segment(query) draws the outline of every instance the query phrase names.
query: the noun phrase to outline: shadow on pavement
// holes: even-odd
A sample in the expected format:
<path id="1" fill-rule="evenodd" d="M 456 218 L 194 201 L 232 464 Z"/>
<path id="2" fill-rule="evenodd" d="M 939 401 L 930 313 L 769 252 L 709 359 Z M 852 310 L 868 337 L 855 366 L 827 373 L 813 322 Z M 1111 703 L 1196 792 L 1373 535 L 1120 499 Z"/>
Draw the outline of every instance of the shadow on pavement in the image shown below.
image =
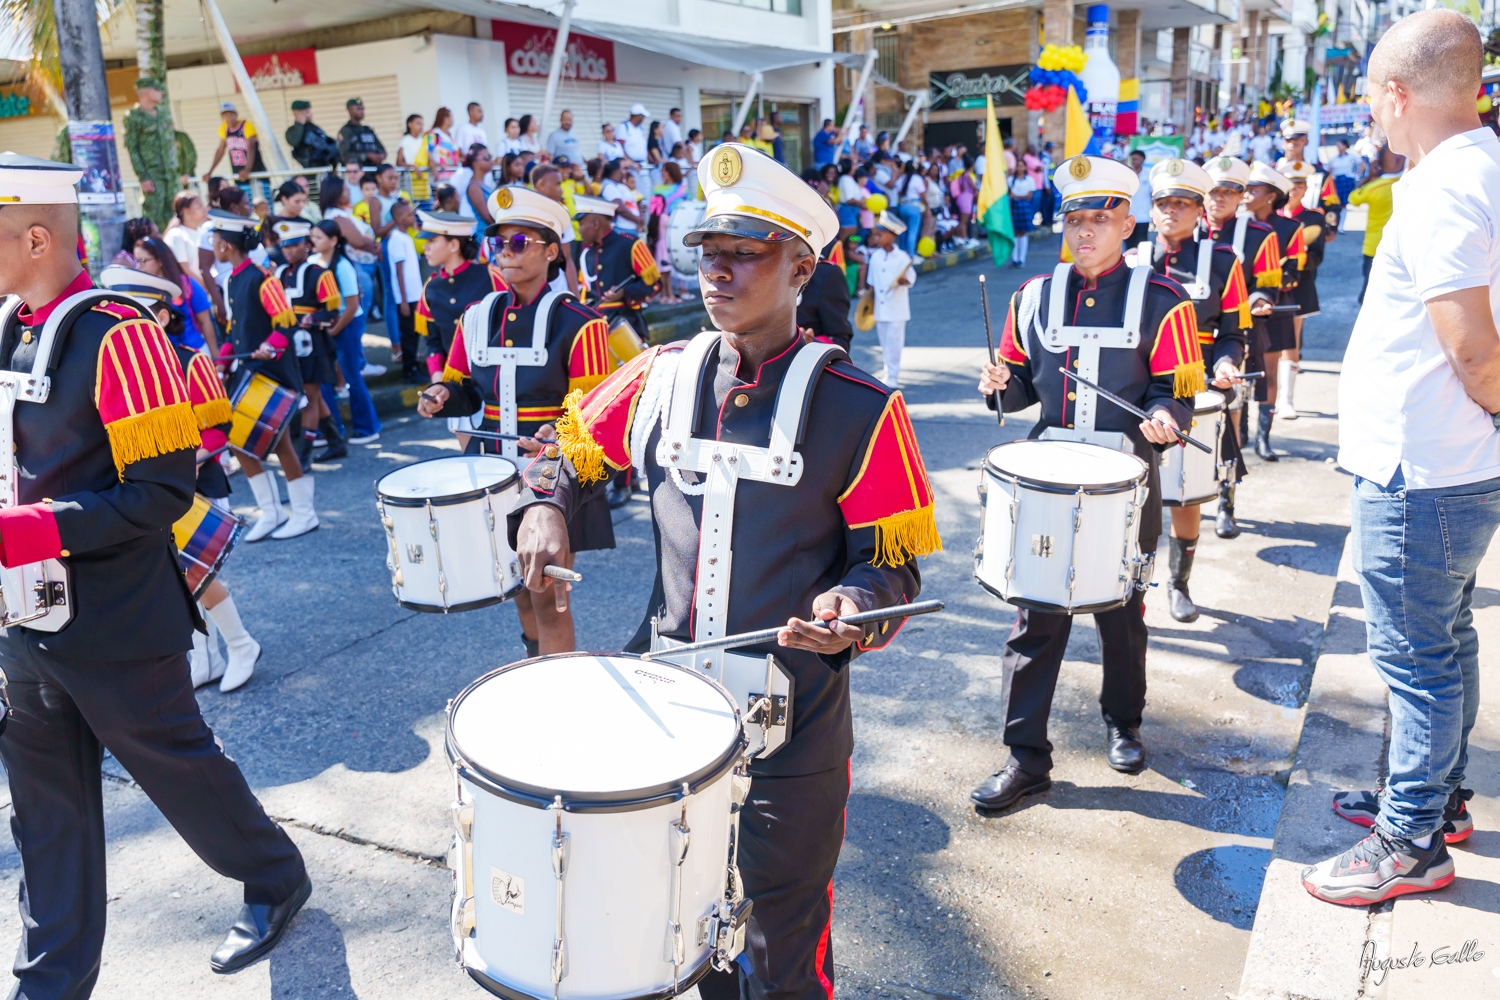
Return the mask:
<path id="1" fill-rule="evenodd" d="M 1174 872 L 1174 881 L 1181 896 L 1198 909 L 1214 918 L 1242 930 L 1251 930 L 1267 867 L 1271 859 L 1271 852 L 1267 849 L 1236 845 L 1227 845 L 1194 852 L 1180 861 Z"/>
<path id="2" fill-rule="evenodd" d="M 286 937 L 270 955 L 271 997 L 275 1000 L 311 1000 L 315 998 L 357 998 L 357 993 L 353 990 L 343 932 L 324 909 L 309 908 L 302 911 L 287 932 Z"/>

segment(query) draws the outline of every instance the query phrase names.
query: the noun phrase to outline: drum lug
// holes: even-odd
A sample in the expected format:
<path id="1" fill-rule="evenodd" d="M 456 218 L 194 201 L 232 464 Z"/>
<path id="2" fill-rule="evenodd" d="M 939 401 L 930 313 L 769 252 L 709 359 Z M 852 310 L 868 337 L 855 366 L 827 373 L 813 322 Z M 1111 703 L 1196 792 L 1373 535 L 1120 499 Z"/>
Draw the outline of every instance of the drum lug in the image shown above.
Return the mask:
<path id="1" fill-rule="evenodd" d="M 673 965 L 673 993 L 678 991 L 680 968 L 686 961 L 685 944 L 681 922 L 682 868 L 690 849 L 691 833 L 686 817 L 687 804 L 691 793 L 688 785 L 684 783 L 681 789 L 682 796 L 680 817 L 669 825 L 670 860 L 672 867 L 671 916 L 668 922 L 668 931 L 666 960 Z"/>
<path id="2" fill-rule="evenodd" d="M 721 903 L 718 913 L 707 919 L 714 947 L 713 966 L 720 971 L 730 971 L 744 947 L 746 925 L 753 909 L 753 899 L 741 898 L 731 903 L 728 899 Z"/>
<path id="3" fill-rule="evenodd" d="M 554 986 L 554 1000 L 558 1000 L 561 980 L 565 974 L 566 960 L 564 933 L 564 895 L 569 835 L 562 830 L 561 821 L 563 809 L 562 797 L 558 794 L 549 808 L 555 815 L 555 830 L 551 840 L 551 857 L 555 880 L 555 909 L 556 913 L 555 934 L 551 959 L 551 976 Z"/>

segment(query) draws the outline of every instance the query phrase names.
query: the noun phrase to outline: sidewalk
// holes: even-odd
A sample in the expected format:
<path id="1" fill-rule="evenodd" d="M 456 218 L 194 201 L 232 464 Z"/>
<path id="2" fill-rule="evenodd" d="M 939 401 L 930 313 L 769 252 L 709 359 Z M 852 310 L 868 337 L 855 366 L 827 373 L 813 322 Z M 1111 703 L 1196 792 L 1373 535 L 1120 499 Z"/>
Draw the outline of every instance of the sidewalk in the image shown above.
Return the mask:
<path id="1" fill-rule="evenodd" d="M 1432 894 L 1402 897 L 1377 907 L 1338 907 L 1315 900 L 1301 887 L 1301 870 L 1359 841 L 1366 831 L 1335 816 L 1330 799 L 1337 790 L 1373 786 L 1383 772 L 1388 733 L 1385 689 L 1366 657 L 1365 626 L 1359 589 L 1346 544 L 1324 641 L 1314 674 L 1295 765 L 1284 802 L 1241 983 L 1239 1000 L 1402 1000 L 1437 996 L 1500 996 L 1500 708 L 1483 704 L 1472 737 L 1468 783 L 1477 793 L 1469 805 L 1477 826 L 1470 840 L 1452 847 L 1458 877 L 1452 885 Z M 1481 689 L 1500 681 L 1500 551 L 1491 550 L 1480 567 L 1474 602 L 1476 624 L 1481 634 Z"/>

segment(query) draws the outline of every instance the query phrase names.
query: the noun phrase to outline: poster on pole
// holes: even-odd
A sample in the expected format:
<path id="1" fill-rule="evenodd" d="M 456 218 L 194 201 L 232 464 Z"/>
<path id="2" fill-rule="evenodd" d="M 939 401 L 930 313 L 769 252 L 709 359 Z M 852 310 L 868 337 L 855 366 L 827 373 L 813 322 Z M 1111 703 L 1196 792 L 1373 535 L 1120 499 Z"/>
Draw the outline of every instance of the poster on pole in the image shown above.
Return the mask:
<path id="1" fill-rule="evenodd" d="M 67 126 L 71 147 L 73 165 L 84 172 L 78 186 L 80 205 L 123 205 L 124 201 L 114 127 L 111 121 L 70 121 Z"/>

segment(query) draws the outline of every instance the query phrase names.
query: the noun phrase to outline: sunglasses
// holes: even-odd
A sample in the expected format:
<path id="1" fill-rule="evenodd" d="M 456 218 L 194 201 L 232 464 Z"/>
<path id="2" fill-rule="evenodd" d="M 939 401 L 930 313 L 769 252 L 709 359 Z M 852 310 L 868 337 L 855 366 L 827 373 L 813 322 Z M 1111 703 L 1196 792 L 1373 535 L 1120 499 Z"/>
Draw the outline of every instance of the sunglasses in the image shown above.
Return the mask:
<path id="1" fill-rule="evenodd" d="M 500 253 L 508 252 L 513 255 L 520 255 L 524 253 L 528 245 L 533 244 L 540 245 L 545 241 L 522 234 L 515 234 L 509 237 L 493 239 L 494 245 Z"/>

